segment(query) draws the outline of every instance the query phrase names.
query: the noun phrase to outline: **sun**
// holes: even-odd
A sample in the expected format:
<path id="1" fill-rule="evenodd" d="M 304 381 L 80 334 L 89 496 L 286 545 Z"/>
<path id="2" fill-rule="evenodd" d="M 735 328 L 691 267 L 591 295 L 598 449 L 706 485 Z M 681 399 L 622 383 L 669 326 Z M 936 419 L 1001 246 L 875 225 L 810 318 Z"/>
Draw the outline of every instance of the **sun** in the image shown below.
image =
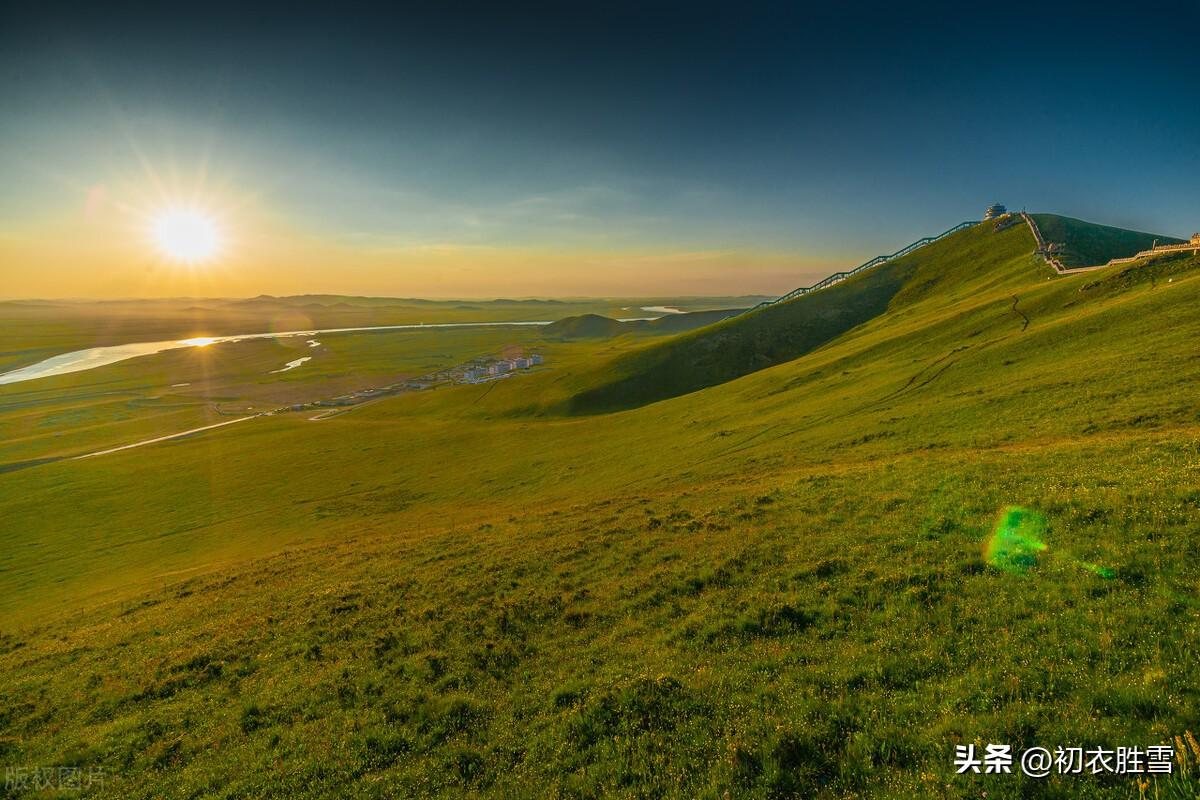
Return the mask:
<path id="1" fill-rule="evenodd" d="M 189 264 L 195 264 L 209 260 L 219 251 L 221 242 L 220 232 L 217 225 L 209 215 L 195 209 L 172 209 L 161 212 L 152 220 L 152 230 L 155 241 L 164 255 L 171 259 Z"/>

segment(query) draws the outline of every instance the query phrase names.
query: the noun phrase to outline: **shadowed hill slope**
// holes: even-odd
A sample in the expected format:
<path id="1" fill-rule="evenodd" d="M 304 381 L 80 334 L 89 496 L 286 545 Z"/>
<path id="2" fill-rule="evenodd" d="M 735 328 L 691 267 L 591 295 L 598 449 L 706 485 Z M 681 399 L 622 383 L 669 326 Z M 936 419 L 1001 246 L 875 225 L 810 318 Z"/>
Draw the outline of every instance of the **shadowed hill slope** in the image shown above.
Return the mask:
<path id="1" fill-rule="evenodd" d="M 1031 214 L 1047 242 L 1061 243 L 1066 246 L 1059 259 L 1069 268 L 1105 264 L 1111 259 L 1130 257 L 1143 250 L 1149 249 L 1156 241 L 1160 244 L 1178 243 L 1182 240 L 1163 235 L 1134 231 L 1086 222 L 1075 218 L 1049 214 Z"/>
<path id="2" fill-rule="evenodd" d="M 717 323 L 740 313 L 745 309 L 737 308 L 692 312 L 681 314 L 670 314 L 646 322 L 647 329 L 656 333 L 678 333 Z"/>

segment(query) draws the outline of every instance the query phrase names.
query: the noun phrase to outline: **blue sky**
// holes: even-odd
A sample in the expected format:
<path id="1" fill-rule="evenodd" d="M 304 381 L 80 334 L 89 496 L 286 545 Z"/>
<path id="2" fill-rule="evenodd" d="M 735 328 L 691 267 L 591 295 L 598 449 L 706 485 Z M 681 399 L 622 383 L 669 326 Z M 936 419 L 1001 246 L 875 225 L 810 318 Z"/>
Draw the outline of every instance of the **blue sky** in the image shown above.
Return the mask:
<path id="1" fill-rule="evenodd" d="M 402 4 L 382 10 L 342 3 L 323 12 L 195 6 L 181 15 L 132 5 L 38 11 L 9 8 L 0 22 L 0 103 L 0 236 L 78 213 L 83 188 L 120 183 L 120 176 L 198 175 L 332 246 L 373 250 L 456 247 L 565 254 L 621 254 L 723 253 L 733 262 L 746 253 L 738 283 L 753 291 L 784 290 L 791 277 L 868 257 L 975 216 L 991 201 L 1175 235 L 1200 229 L 1200 54 L 1184 33 L 1200 27 L 1196 4 L 1140 5 L 1136 14 L 1102 9 L 856 5 L 813 12 L 799 7 L 612 4 L 508 7 L 462 4 Z"/>

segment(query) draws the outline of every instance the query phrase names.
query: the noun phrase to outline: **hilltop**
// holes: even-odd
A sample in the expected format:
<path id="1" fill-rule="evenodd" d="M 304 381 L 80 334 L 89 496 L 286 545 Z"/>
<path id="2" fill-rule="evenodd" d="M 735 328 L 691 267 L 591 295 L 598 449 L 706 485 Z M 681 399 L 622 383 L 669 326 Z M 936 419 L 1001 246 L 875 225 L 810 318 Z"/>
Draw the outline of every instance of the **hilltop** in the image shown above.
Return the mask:
<path id="1" fill-rule="evenodd" d="M 281 415 L 142 450 L 5 474 L 0 560 L 6 627 L 0 642 L 3 764 L 68 764 L 108 769 L 105 791 L 119 797 L 257 796 L 872 797 L 1133 797 L 1136 784 L 1114 776 L 956 775 L 953 745 L 970 742 L 1103 747 L 1172 743 L 1200 718 L 1191 647 L 1200 630 L 1194 533 L 1199 525 L 1200 401 L 1193 390 L 1200 377 L 1200 259 L 1186 253 L 1060 278 L 1035 255 L 1028 228 L 978 225 L 823 291 L 670 338 L 543 341 L 547 368 L 522 378 L 411 394 L 323 422 Z M 1042 547 L 1005 562 L 988 546 L 1016 507 Z M 1156 777 L 1146 796 L 1196 797 L 1195 762 L 1187 776 Z"/>

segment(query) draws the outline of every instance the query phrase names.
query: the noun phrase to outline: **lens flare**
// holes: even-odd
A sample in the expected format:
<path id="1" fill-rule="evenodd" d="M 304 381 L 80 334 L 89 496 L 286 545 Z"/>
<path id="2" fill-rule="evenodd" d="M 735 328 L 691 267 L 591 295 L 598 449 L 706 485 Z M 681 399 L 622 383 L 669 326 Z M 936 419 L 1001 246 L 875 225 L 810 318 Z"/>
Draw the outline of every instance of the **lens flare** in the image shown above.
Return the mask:
<path id="1" fill-rule="evenodd" d="M 155 239 L 163 254 L 174 260 L 190 264 L 195 264 L 212 258 L 220 248 L 220 236 L 218 228 L 214 221 L 204 213 L 189 209 L 171 209 L 160 214 L 153 220 L 152 231 Z"/>
<path id="2" fill-rule="evenodd" d="M 1022 574 L 1038 564 L 1038 554 L 1049 549 L 1043 540 L 1046 527 L 1045 518 L 1037 512 L 1018 506 L 1010 506 L 1003 510 L 993 533 L 985 546 L 985 558 L 991 566 L 1006 572 Z"/>
<path id="3" fill-rule="evenodd" d="M 1109 580 L 1115 578 L 1117 574 L 1116 570 L 1088 562 L 1078 562 L 1080 566 L 1086 570 L 1091 572 L 1104 579 Z"/>
<path id="4" fill-rule="evenodd" d="M 1023 574 L 1039 564 L 1039 554 L 1049 550 L 1044 540 L 1046 525 L 1045 517 L 1038 512 L 1019 506 L 1009 506 L 1002 511 L 992 535 L 985 545 L 984 554 L 988 563 L 999 570 L 1016 574 Z M 1118 573 L 1115 569 L 1074 558 L 1060 550 L 1057 554 L 1058 560 L 1077 566 L 1106 580 L 1114 579 Z"/>

